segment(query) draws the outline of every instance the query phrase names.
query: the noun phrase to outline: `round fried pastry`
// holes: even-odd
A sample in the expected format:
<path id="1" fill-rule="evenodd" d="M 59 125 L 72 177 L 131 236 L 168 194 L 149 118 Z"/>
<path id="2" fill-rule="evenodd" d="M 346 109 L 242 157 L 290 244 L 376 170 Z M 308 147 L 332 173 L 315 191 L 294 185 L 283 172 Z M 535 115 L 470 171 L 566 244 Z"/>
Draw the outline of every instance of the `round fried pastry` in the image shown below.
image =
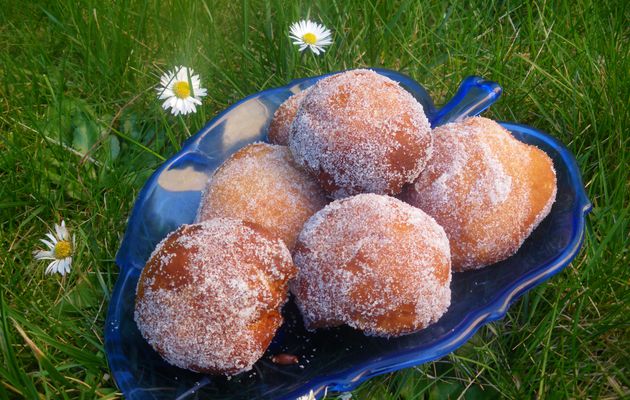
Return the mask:
<path id="1" fill-rule="evenodd" d="M 294 164 L 287 147 L 255 142 L 241 149 L 230 157 L 211 177 L 203 194 L 197 218 L 197 222 L 217 217 L 230 217 L 253 222 L 265 228 L 285 241 L 288 248 L 292 249 L 296 239 L 305 221 L 327 203 L 325 194 L 312 178 Z"/>
<path id="2" fill-rule="evenodd" d="M 275 112 L 269 127 L 268 135 L 268 139 L 270 143 L 286 146 L 288 145 L 290 130 L 291 125 L 295 119 L 298 110 L 304 98 L 311 89 L 307 88 L 291 96 L 281 104 Z"/>
<path id="3" fill-rule="evenodd" d="M 288 280 L 297 273 L 289 252 L 283 242 L 255 224 L 232 219 L 219 218 L 196 224 L 182 226 L 167 236 L 156 248 L 142 272 L 137 286 L 134 318 L 143 337 L 170 364 L 198 372 L 231 375 L 248 370 L 262 356 L 282 321 L 280 311 L 288 296 Z"/>
<path id="4" fill-rule="evenodd" d="M 556 195 L 556 176 L 552 161 L 546 153 L 535 147 L 516 140 L 509 132 L 494 121 L 480 117 L 472 117 L 462 121 L 440 126 L 434 130 L 434 152 L 430 163 L 413 184 L 405 188 L 400 198 L 430 214 L 445 229 L 450 241 L 453 269 L 459 271 L 479 268 L 503 260 L 516 252 L 525 240 L 550 211 Z"/>
<path id="5" fill-rule="evenodd" d="M 294 252 L 294 261 L 299 273 L 291 284 L 291 290 L 302 313 L 307 328 L 312 329 L 347 324 L 369 335 L 390 337 L 405 334 L 425 327 L 438 320 L 450 306 L 451 267 L 448 240 L 442 228 L 429 216 L 420 210 L 392 197 L 373 194 L 361 194 L 332 202 L 309 219 L 299 237 Z"/>
<path id="6" fill-rule="evenodd" d="M 316 83 L 302 101 L 291 129 L 289 146 L 296 162 L 312 174 L 332 197 L 337 199 L 365 192 L 381 194 L 395 194 L 401 191 L 404 184 L 412 182 L 421 172 L 430 156 L 432 144 L 431 130 L 423 109 L 413 96 L 391 79 L 368 70 L 352 70 L 325 78 Z"/>

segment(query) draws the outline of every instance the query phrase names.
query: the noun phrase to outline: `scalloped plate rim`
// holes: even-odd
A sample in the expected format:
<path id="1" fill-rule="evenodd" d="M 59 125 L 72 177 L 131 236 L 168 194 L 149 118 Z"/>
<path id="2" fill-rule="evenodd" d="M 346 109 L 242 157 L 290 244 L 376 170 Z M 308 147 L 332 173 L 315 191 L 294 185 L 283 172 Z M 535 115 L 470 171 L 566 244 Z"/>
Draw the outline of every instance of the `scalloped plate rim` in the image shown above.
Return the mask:
<path id="1" fill-rule="evenodd" d="M 442 339 L 426 347 L 420 346 L 415 350 L 419 353 L 424 353 L 433 348 L 441 349 L 432 354 L 421 357 L 414 357 L 409 351 L 393 353 L 379 361 L 349 369 L 343 372 L 325 376 L 303 383 L 299 389 L 277 399 L 292 399 L 308 393 L 312 390 L 318 399 L 329 390 L 335 392 L 352 390 L 365 381 L 375 376 L 418 365 L 440 358 L 454 351 L 466 342 L 485 324 L 503 318 L 506 314 L 511 304 L 528 291 L 549 279 L 567 267 L 579 252 L 584 240 L 585 232 L 585 219 L 592 206 L 586 194 L 575 158 L 563 144 L 551 136 L 530 126 L 511 122 L 500 122 L 506 129 L 536 136 L 554 148 L 560 155 L 568 170 L 571 182 L 576 192 L 577 201 L 572 216 L 578 223 L 573 229 L 570 242 L 557 257 L 520 278 L 517 282 L 505 288 L 497 298 L 485 307 L 467 315 L 464 320 Z M 165 169 L 189 153 L 205 154 L 198 151 L 197 139 L 201 138 L 221 119 L 242 103 L 256 97 L 278 91 L 289 90 L 305 80 L 331 75 L 338 72 L 334 72 L 318 76 L 295 79 L 284 86 L 272 88 L 249 95 L 228 107 L 213 118 L 193 136 L 187 139 L 180 150 L 171 157 L 164 161 L 145 183 L 135 199 L 143 198 L 147 190 Z M 130 240 L 127 229 L 115 260 L 121 271 L 116 281 L 109 304 L 105 327 L 106 337 L 110 328 L 113 305 L 119 303 L 124 283 L 139 267 L 131 262 L 123 259 L 122 250 Z M 139 388 L 121 387 L 119 382 L 127 382 L 121 375 L 129 372 L 117 370 L 112 372 L 117 384 L 124 395 L 129 395 Z M 409 77 L 396 71 L 379 68 L 369 68 L 375 71 L 401 76 L 412 81 L 426 93 L 426 89 Z M 440 112 L 431 101 L 432 112 Z M 128 220 L 134 216 L 135 202 Z M 110 355 L 105 347 L 108 360 Z"/>

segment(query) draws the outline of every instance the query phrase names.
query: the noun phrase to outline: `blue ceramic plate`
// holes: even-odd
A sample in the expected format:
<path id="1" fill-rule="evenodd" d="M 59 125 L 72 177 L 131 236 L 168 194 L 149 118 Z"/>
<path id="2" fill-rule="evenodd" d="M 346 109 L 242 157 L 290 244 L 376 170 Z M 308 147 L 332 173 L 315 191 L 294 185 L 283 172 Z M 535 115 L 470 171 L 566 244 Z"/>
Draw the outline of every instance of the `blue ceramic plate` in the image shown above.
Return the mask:
<path id="1" fill-rule="evenodd" d="M 197 374 L 166 364 L 141 336 L 133 319 L 135 288 L 141 269 L 156 244 L 179 225 L 193 221 L 205 182 L 215 169 L 233 153 L 246 144 L 266 139 L 266 130 L 276 108 L 289 96 L 313 84 L 323 77 L 315 77 L 295 81 L 284 87 L 268 90 L 249 96 L 223 112 L 185 143 L 182 150 L 164 163 L 145 184 L 134 206 L 123 241 L 115 260 L 121 269 L 110 303 L 105 330 L 105 345 L 110 368 L 119 387 L 127 399 L 292 399 L 312 391 L 320 398 L 325 392 L 348 391 L 371 377 L 440 358 L 461 346 L 484 324 L 504 316 L 510 304 L 528 290 L 538 285 L 563 269 L 577 254 L 583 241 L 585 216 L 591 207 L 584 191 L 578 168 L 572 155 L 560 142 L 534 128 L 512 123 L 502 123 L 518 140 L 538 146 L 553 159 L 558 179 L 557 199 L 549 215 L 527 240 L 517 254 L 502 262 L 481 270 L 454 274 L 452 282 L 452 303 L 447 313 L 435 324 L 414 334 L 392 339 L 372 338 L 346 327 L 308 333 L 304 330 L 300 316 L 291 301 L 285 308 L 285 324 L 278 332 L 266 355 L 256 363 L 253 370 L 230 379 Z M 502 89 L 496 84 L 477 77 L 465 78 L 453 100 L 438 110 L 423 87 L 408 77 L 389 70 L 375 70 L 399 83 L 416 97 L 423 106 L 433 126 L 480 113 L 498 99 Z M 280 352 L 295 354 L 300 358 L 300 365 L 280 366 L 272 363 L 268 356 Z"/>

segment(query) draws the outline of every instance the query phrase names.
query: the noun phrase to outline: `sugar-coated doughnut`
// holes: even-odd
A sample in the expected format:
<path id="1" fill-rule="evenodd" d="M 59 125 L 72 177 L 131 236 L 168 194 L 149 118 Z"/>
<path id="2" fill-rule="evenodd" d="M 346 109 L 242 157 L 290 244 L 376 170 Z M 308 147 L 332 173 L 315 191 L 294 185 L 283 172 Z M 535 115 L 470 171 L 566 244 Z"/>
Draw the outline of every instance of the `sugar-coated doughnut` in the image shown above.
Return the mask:
<path id="1" fill-rule="evenodd" d="M 347 324 L 369 335 L 390 337 L 405 334 L 425 327 L 438 320 L 446 311 L 450 304 L 451 265 L 448 240 L 444 231 L 432 218 L 420 210 L 392 197 L 373 194 L 362 194 L 332 202 L 308 220 L 299 236 L 294 253 L 294 261 L 299 273 L 291 284 L 291 290 L 302 313 L 307 328 L 312 329 Z"/>
<path id="2" fill-rule="evenodd" d="M 289 146 L 295 160 L 318 180 L 323 188 L 334 198 L 341 198 L 359 193 L 396 194 L 401 191 L 404 184 L 412 182 L 423 169 L 431 153 L 432 139 L 430 127 L 422 106 L 414 97 L 391 79 L 368 70 L 354 70 L 324 78 L 313 86 L 302 102 L 291 128 Z"/>
<path id="3" fill-rule="evenodd" d="M 292 249 L 296 239 L 305 221 L 327 203 L 325 194 L 313 179 L 295 165 L 286 146 L 280 146 L 261 143 L 254 143 L 243 148 L 231 156 L 210 178 L 201 201 L 197 221 L 218 217 L 230 217 L 257 223 L 285 241 L 288 248 Z"/>
<path id="4" fill-rule="evenodd" d="M 290 253 L 282 241 L 257 225 L 232 219 L 219 218 L 196 224 L 182 226 L 167 236 L 156 248 L 142 272 L 137 287 L 134 319 L 143 337 L 169 364 L 199 372 L 230 375 L 248 370 L 262 356 L 282 321 L 280 311 L 288 296 L 288 281 L 296 272 Z"/>
<path id="5" fill-rule="evenodd" d="M 292 124 L 303 99 L 310 90 L 310 87 L 291 96 L 281 104 L 275 112 L 268 131 L 268 139 L 270 143 L 287 146 L 288 142 L 291 124 Z"/>
<path id="6" fill-rule="evenodd" d="M 514 254 L 533 230 L 549 214 L 556 195 L 556 176 L 552 161 L 546 153 L 535 147 L 516 140 L 509 132 L 494 121 L 479 116 L 437 127 L 434 131 L 434 149 L 431 161 L 416 181 L 405 189 L 401 198 L 432 216 L 445 229 L 450 241 L 453 270 L 460 271 L 479 268 L 502 260 Z"/>

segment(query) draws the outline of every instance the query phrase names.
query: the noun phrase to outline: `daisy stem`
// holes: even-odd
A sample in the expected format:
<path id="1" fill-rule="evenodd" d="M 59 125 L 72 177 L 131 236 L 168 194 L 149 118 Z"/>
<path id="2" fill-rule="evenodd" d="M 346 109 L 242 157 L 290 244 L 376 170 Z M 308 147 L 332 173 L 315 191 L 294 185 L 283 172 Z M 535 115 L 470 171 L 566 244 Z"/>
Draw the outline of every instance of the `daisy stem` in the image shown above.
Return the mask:
<path id="1" fill-rule="evenodd" d="M 178 117 L 182 125 L 186 132 L 188 138 L 192 136 L 188 127 L 184 121 L 180 114 Z"/>

